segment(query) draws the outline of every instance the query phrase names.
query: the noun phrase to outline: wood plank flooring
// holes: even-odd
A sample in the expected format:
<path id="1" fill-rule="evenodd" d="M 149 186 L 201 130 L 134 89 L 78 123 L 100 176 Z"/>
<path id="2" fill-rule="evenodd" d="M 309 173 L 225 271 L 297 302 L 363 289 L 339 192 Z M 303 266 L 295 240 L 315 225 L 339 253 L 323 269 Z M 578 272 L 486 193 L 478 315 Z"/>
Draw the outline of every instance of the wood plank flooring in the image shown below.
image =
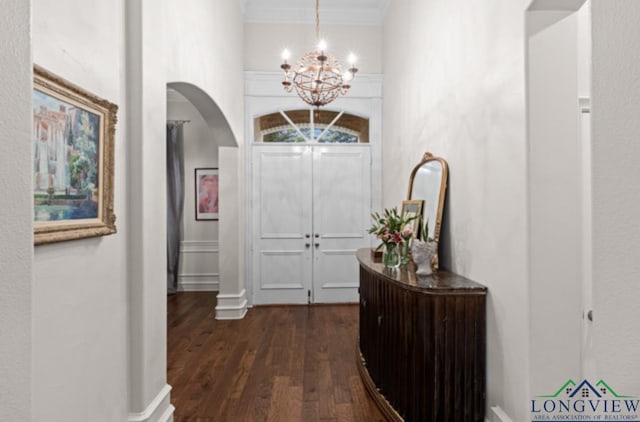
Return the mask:
<path id="1" fill-rule="evenodd" d="M 179 293 L 168 297 L 168 383 L 173 386 L 171 397 L 176 410 L 174 417 L 175 422 L 295 422 L 332 421 L 383 422 L 384 418 L 368 395 L 358 375 L 354 357 L 358 326 L 358 305 L 257 307 L 251 309 L 242 321 L 218 321 L 214 319 L 215 293 L 197 293 Z"/>

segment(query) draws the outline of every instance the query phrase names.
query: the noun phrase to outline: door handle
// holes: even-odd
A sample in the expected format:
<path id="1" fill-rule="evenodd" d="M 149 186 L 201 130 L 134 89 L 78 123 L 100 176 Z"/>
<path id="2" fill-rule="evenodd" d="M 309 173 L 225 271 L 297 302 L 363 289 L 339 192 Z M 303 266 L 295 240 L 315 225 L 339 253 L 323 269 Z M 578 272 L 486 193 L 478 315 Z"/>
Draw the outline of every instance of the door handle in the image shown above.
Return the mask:
<path id="1" fill-rule="evenodd" d="M 305 234 L 305 238 L 310 238 L 310 234 Z"/>
<path id="2" fill-rule="evenodd" d="M 309 248 L 310 247 L 310 243 L 305 243 L 305 248 Z"/>
<path id="3" fill-rule="evenodd" d="M 315 247 L 317 248 L 321 245 L 319 243 L 315 243 Z"/>
<path id="4" fill-rule="evenodd" d="M 315 238 L 319 238 L 319 234 L 317 233 L 315 233 L 314 236 Z"/>

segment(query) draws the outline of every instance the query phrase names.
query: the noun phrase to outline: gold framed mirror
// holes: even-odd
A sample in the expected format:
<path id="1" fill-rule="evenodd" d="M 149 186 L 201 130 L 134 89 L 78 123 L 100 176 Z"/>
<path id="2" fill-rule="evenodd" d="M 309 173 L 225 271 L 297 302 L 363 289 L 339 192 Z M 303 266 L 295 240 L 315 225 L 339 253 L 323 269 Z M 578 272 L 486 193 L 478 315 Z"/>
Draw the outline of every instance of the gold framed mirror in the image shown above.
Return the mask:
<path id="1" fill-rule="evenodd" d="M 423 200 L 421 228 L 428 222 L 429 228 L 429 232 L 428 236 L 438 243 L 440 234 L 448 174 L 448 163 L 442 158 L 433 156 L 433 154 L 426 152 L 423 156 L 421 161 L 412 171 L 410 175 L 409 186 L 407 197 L 410 200 Z M 436 254 L 432 263 L 432 267 L 437 268 L 437 248 Z"/>

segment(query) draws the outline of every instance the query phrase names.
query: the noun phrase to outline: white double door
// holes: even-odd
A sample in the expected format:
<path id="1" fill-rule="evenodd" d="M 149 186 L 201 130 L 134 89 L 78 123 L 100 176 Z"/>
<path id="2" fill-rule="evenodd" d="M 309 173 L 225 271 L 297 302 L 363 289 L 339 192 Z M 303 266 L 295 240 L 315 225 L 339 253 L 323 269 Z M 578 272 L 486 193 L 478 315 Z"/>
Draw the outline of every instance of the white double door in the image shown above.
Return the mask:
<path id="1" fill-rule="evenodd" d="M 371 167 L 369 145 L 331 146 L 276 146 L 253 146 L 252 276 L 253 282 L 253 298 L 255 304 L 295 303 L 331 303 L 358 302 L 358 266 L 355 253 L 358 248 L 370 246 L 368 230 L 371 205 Z"/>

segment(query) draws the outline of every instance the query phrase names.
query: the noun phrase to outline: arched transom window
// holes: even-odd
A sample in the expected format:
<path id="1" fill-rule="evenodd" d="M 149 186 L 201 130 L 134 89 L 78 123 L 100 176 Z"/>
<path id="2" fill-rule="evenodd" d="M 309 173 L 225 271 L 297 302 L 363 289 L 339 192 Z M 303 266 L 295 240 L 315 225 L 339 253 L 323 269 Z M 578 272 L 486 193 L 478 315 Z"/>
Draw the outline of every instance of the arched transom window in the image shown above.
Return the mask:
<path id="1" fill-rule="evenodd" d="M 309 109 L 298 110 L 281 111 L 257 117 L 254 122 L 254 138 L 256 142 L 273 143 L 327 143 L 342 144 L 369 143 L 369 120 L 364 118 L 340 111 Z"/>

